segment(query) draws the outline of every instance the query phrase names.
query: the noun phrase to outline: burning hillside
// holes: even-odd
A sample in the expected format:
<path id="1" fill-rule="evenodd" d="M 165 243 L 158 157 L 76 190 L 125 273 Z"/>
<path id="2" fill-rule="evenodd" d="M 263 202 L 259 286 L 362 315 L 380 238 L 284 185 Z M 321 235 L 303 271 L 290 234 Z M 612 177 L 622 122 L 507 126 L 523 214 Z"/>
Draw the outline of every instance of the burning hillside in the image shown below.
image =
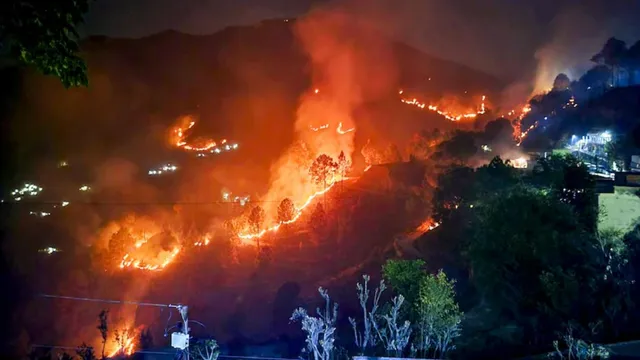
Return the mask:
<path id="1" fill-rule="evenodd" d="M 64 220 L 72 225 L 62 226 L 81 245 L 79 252 L 90 250 L 93 285 L 79 290 L 91 293 L 129 294 L 131 288 L 141 289 L 133 298 L 170 297 L 228 314 L 268 311 L 273 293 L 283 282 L 296 281 L 310 286 L 351 274 L 348 270 L 375 266 L 391 253 L 412 252 L 410 240 L 393 241 L 398 234 L 408 232 L 407 240 L 438 226 L 429 217 L 429 197 L 436 170 L 425 166 L 436 147 L 448 136 L 446 131 L 422 140 L 420 161 L 406 161 L 410 180 L 405 179 L 388 163 L 401 163 L 417 153 L 398 149 L 399 140 L 378 128 L 358 111 L 386 101 L 406 111 L 419 113 L 421 123 L 412 125 L 431 130 L 430 119 L 436 118 L 452 129 L 469 128 L 491 113 L 490 97 L 480 93 L 457 97 L 440 94 L 427 101 L 420 91 L 400 90 L 417 88 L 409 80 L 412 70 L 400 68 L 396 46 L 369 32 L 367 26 L 338 11 L 317 10 L 288 28 L 277 27 L 295 36 L 302 57 L 309 61 L 311 70 L 303 90 L 302 81 L 273 79 L 263 74 L 305 73 L 299 66 L 284 71 L 268 58 L 256 70 L 236 58 L 231 50 L 219 50 L 224 61 L 208 65 L 216 70 L 202 70 L 204 80 L 186 75 L 195 85 L 189 88 L 180 79 L 159 77 L 164 84 L 155 88 L 153 70 L 140 69 L 142 85 L 126 85 L 124 94 L 106 65 L 88 55 L 94 71 L 107 73 L 90 92 L 71 92 L 61 103 L 81 106 L 79 113 L 69 115 L 68 124 L 88 130 L 82 116 L 95 113 L 97 126 L 91 133 L 107 137 L 107 161 L 95 160 L 95 177 L 74 187 L 75 196 L 56 201 L 54 206 L 73 209 L 61 215 L 51 210 L 46 217 L 53 223 Z M 130 101 L 134 97 L 141 103 L 127 105 L 142 113 L 140 123 L 127 125 L 128 134 L 116 122 L 129 118 L 124 110 L 114 110 L 105 116 L 93 107 Z M 153 168 L 140 172 L 136 164 L 110 156 L 115 147 L 122 154 L 153 159 Z M 158 318 L 126 314 L 114 327 L 134 329 L 136 324 L 158 322 Z M 120 334 L 120 340 L 109 344 L 108 353 L 130 353 L 134 347 L 131 334 Z M 105 41 L 103 46 L 134 53 L 128 40 Z M 78 135 L 74 144 L 54 144 L 67 152 L 93 143 Z M 47 190 L 32 184 L 18 197 L 49 196 Z M 60 115 L 59 103 L 39 98 L 44 110 Z M 268 324 L 255 322 L 245 332 L 269 333 Z M 195 37 L 186 45 L 176 42 L 172 46 L 199 46 L 208 39 Z M 247 309 L 242 297 L 263 299 L 262 303 Z M 41 248 L 52 258 L 57 255 L 58 244 Z M 455 84 L 447 84 L 445 69 L 437 72 L 450 93 Z M 400 125 L 406 119 L 388 111 Z M 124 144 L 123 135 L 131 135 L 131 144 Z M 72 254 L 72 244 L 60 252 Z M 210 73 L 223 74 L 210 82 Z M 257 291 L 253 285 L 256 280 L 263 283 Z M 384 139 L 384 146 L 369 138 Z M 217 329 L 231 337 L 231 330 Z M 172 39 L 184 37 L 180 34 L 171 34 Z M 255 51 L 243 47 L 239 53 Z M 151 44 L 158 46 L 160 35 Z M 227 134 L 219 137 L 201 134 Z M 414 134 L 402 134 L 408 140 Z M 205 291 L 208 285 L 215 293 Z"/>

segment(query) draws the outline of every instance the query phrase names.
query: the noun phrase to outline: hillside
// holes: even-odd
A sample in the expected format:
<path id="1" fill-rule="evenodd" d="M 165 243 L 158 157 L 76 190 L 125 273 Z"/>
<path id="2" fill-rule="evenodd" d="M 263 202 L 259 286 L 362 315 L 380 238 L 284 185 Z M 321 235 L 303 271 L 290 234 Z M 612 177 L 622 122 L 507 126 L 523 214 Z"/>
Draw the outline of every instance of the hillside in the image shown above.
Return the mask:
<path id="1" fill-rule="evenodd" d="M 90 72 L 90 89 L 64 90 L 55 78 L 46 78 L 29 71 L 20 75 L 22 81 L 14 82 L 13 92 L 20 100 L 14 108 L 2 112 L 3 121 L 11 120 L 11 126 L 4 134 L 18 140 L 11 149 L 24 165 L 24 161 L 43 156 L 65 156 L 70 153 L 99 154 L 129 154 L 162 142 L 167 125 L 181 113 L 196 113 L 203 120 L 196 130 L 216 136 L 238 139 L 249 154 L 262 160 L 270 160 L 292 139 L 292 124 L 300 95 L 311 83 L 309 61 L 292 31 L 292 22 L 274 21 L 261 22 L 253 26 L 231 27 L 211 35 L 197 36 L 170 31 L 139 39 L 115 39 L 94 36 L 82 43 Z M 497 79 L 464 66 L 432 57 L 401 43 L 388 42 L 388 48 L 393 55 L 396 87 L 388 89 L 388 99 L 380 98 L 378 104 L 370 104 L 375 113 L 363 109 L 365 129 L 369 124 L 374 131 L 382 126 L 386 134 L 389 119 L 419 128 L 441 121 L 440 117 L 429 114 L 414 114 L 396 101 L 398 88 L 408 89 L 427 99 L 436 100 L 445 94 L 492 94 L 502 86 Z M 4 69 L 3 82 L 16 74 Z"/>

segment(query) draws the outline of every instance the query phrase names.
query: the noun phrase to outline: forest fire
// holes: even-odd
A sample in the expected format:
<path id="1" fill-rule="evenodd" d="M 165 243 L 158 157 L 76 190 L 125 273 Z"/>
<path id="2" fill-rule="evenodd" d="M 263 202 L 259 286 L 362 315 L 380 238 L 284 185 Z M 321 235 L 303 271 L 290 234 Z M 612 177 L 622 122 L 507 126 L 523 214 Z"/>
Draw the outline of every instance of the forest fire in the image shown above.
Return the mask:
<path id="1" fill-rule="evenodd" d="M 137 332 L 129 327 L 124 327 L 124 330 L 116 330 L 112 341 L 107 341 L 105 348 L 105 353 L 108 358 L 114 358 L 120 356 L 132 356 L 136 349 Z"/>
<path id="2" fill-rule="evenodd" d="M 195 117 L 188 115 L 178 119 L 178 123 L 172 130 L 170 136 L 171 136 L 170 141 L 176 147 L 181 148 L 187 151 L 191 151 L 201 153 L 205 152 L 214 153 L 220 153 L 223 151 L 233 150 L 238 148 L 238 144 L 234 144 L 228 143 L 227 139 L 223 139 L 218 143 L 210 138 L 196 138 L 191 144 L 186 141 L 188 131 L 195 126 L 196 122 Z"/>
<path id="3" fill-rule="evenodd" d="M 421 109 L 426 109 L 430 111 L 434 112 L 442 116 L 451 121 L 456 122 L 465 119 L 472 119 L 486 112 L 486 108 L 485 104 L 486 96 L 482 95 L 480 107 L 477 111 L 473 112 L 456 112 L 452 110 L 443 110 L 440 106 L 436 105 L 428 105 L 417 100 L 417 98 L 401 98 L 401 102 L 406 104 L 415 106 Z M 397 93 L 400 95 L 403 95 L 405 91 L 401 90 Z"/>

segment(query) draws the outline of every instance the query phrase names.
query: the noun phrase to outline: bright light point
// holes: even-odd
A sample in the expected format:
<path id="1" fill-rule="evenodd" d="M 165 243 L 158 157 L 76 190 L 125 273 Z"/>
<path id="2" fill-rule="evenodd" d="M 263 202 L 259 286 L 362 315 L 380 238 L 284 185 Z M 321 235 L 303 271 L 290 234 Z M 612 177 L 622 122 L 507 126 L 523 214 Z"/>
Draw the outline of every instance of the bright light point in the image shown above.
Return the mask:
<path id="1" fill-rule="evenodd" d="M 91 189 L 88 185 L 84 185 L 80 187 L 79 190 L 85 192 L 90 190 Z"/>

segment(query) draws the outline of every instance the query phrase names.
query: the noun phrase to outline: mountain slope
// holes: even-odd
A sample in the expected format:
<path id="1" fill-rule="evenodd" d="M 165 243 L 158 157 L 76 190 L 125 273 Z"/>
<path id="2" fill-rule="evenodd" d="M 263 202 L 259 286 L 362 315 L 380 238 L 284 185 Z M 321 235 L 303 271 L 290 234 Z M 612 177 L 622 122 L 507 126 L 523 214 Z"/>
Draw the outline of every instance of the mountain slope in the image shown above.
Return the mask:
<path id="1" fill-rule="evenodd" d="M 311 85 L 310 65 L 307 56 L 296 39 L 292 23 L 273 19 L 252 26 L 230 27 L 212 35 L 196 36 L 170 31 L 139 39 L 116 39 L 93 37 L 86 40 L 82 45 L 90 72 L 90 89 L 64 90 L 55 78 L 46 78 L 30 71 L 23 74 L 23 89 L 15 89 L 21 100 L 12 114 L 1 114 L 4 119 L 10 118 L 12 127 L 6 135 L 21 139 L 15 151 L 18 156 L 28 159 L 47 153 L 51 156 L 62 156 L 69 153 L 131 153 L 132 148 L 139 152 L 140 145 L 162 144 L 167 125 L 179 114 L 196 113 L 202 120 L 195 131 L 239 140 L 250 154 L 264 160 L 274 158 L 292 138 L 295 114 L 300 94 Z M 415 115 L 398 115 L 397 92 L 399 88 L 412 90 L 428 99 L 436 100 L 444 94 L 484 93 L 488 95 L 500 89 L 501 83 L 493 77 L 460 65 L 428 56 L 404 44 L 388 42 L 397 68 L 397 87 L 389 89 L 388 101 L 392 106 L 375 107 L 374 130 L 382 118 L 416 125 Z M 431 114 L 422 114 L 419 123 L 429 124 L 442 120 Z"/>

